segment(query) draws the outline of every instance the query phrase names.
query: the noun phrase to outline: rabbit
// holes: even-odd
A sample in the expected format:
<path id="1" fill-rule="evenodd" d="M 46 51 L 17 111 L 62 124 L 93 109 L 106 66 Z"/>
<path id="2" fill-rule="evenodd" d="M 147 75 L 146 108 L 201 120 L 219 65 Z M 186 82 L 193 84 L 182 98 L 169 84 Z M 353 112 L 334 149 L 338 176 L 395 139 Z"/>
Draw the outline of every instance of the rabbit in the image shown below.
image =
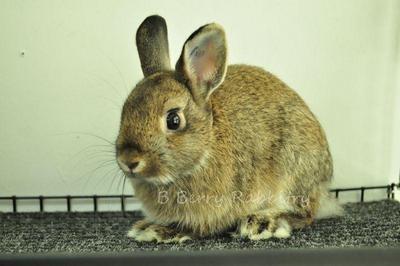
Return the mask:
<path id="1" fill-rule="evenodd" d="M 222 27 L 214 23 L 202 26 L 186 40 L 174 71 L 170 63 L 166 21 L 160 15 L 146 17 L 136 32 L 136 42 L 144 78 L 135 86 L 123 105 L 119 131 L 116 141 L 116 162 L 132 184 L 136 198 L 142 203 L 144 218 L 136 222 L 127 235 L 137 241 L 178 242 L 214 236 L 228 232 L 234 237 L 256 240 L 290 237 L 292 230 L 310 225 L 321 213 L 326 216 L 339 215 L 342 209 L 329 195 L 328 189 L 333 173 L 332 159 L 325 134 L 316 118 L 298 94 L 272 74 L 258 67 L 246 65 L 228 65 L 226 37 Z"/>

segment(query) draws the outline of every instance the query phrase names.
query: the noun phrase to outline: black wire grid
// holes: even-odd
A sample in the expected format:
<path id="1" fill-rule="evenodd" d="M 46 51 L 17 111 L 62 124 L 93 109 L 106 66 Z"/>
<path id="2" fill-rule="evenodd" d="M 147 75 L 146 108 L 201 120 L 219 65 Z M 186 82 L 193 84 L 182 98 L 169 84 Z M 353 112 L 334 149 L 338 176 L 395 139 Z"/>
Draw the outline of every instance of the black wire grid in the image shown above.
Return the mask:
<path id="1" fill-rule="evenodd" d="M 40 212 L 45 212 L 44 205 L 46 200 L 64 199 L 67 206 L 67 212 L 72 212 L 72 201 L 76 199 L 92 199 L 93 203 L 93 212 L 98 212 L 98 203 L 99 199 L 119 199 L 120 201 L 121 212 L 125 213 L 126 209 L 126 204 L 125 200 L 128 198 L 134 198 L 134 195 L 76 195 L 54 196 L 13 196 L 0 197 L 0 201 L 10 201 L 14 213 L 18 213 L 18 202 L 25 200 L 37 200 L 40 208 Z M 396 187 L 400 189 L 400 183 L 397 184 L 393 183 L 392 184 L 380 186 L 367 186 L 348 188 L 343 188 L 331 189 L 330 192 L 335 194 L 335 198 L 339 198 L 340 191 L 341 192 L 360 191 L 360 202 L 364 202 L 365 191 L 370 190 L 381 190 L 386 189 L 388 199 L 394 199 L 394 192 Z"/>

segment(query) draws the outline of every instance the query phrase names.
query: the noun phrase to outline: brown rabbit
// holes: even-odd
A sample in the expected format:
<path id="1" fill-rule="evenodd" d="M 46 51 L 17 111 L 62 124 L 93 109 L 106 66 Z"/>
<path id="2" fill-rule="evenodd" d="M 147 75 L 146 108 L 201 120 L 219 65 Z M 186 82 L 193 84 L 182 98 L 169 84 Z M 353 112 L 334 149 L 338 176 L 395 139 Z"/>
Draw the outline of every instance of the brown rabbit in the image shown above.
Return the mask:
<path id="1" fill-rule="evenodd" d="M 145 215 L 144 219 L 134 224 L 128 235 L 139 241 L 180 242 L 189 239 L 217 234 L 232 228 L 237 228 L 233 236 L 258 240 L 272 237 L 283 238 L 289 237 L 292 229 L 307 226 L 319 215 L 332 215 L 340 213 L 340 206 L 329 198 L 327 187 L 332 177 L 332 161 L 325 135 L 318 121 L 298 94 L 273 75 L 260 68 L 246 65 L 227 65 L 227 48 L 224 30 L 218 24 L 208 24 L 195 31 L 185 43 L 175 69 L 171 70 L 165 19 L 159 16 L 150 16 L 144 20 L 137 31 L 136 40 L 142 68 L 145 78 L 136 85 L 123 106 L 119 135 L 116 142 L 117 162 L 133 185 L 136 196 L 142 204 Z"/>

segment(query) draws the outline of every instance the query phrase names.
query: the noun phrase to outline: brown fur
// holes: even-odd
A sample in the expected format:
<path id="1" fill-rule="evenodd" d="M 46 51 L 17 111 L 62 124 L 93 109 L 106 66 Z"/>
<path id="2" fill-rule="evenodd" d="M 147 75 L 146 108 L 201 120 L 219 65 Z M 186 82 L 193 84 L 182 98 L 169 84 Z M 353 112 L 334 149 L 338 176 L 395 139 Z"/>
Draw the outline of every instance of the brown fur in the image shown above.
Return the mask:
<path id="1" fill-rule="evenodd" d="M 318 208 L 320 194 L 326 192 L 326 185 L 332 177 L 332 161 L 325 135 L 318 121 L 298 94 L 273 75 L 260 68 L 246 65 L 231 65 L 227 69 L 223 83 L 216 88 L 201 88 L 212 93 L 206 98 L 207 93 L 192 93 L 198 89 L 186 82 L 182 71 L 161 71 L 148 76 L 138 84 L 126 101 L 122 112 L 120 132 L 117 141 L 117 157 L 127 161 L 133 158 L 145 161 L 146 165 L 140 175 L 131 175 L 136 197 L 142 202 L 146 217 L 146 223 L 161 227 L 173 224 L 178 232 L 184 231 L 193 236 L 205 236 L 215 234 L 248 220 L 249 216 L 256 215 L 258 223 L 271 230 L 279 219 L 285 219 L 293 228 L 299 228 L 311 223 Z M 160 125 L 166 111 L 176 107 L 182 108 L 186 122 L 186 128 L 173 133 L 165 133 Z M 198 199 L 185 203 L 177 203 L 183 194 Z M 168 202 L 160 202 L 160 196 L 164 201 L 168 195 Z M 203 101 L 198 100 L 199 95 L 203 95 Z"/>

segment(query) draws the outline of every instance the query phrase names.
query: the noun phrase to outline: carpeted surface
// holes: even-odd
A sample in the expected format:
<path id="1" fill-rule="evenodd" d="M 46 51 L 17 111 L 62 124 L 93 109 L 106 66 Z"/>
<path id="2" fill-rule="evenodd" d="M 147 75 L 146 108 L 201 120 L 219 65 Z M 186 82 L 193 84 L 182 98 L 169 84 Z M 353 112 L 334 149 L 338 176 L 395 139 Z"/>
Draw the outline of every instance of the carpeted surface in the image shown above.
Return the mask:
<path id="1" fill-rule="evenodd" d="M 272 239 L 255 242 L 244 239 L 235 240 L 225 236 L 187 242 L 183 244 L 172 244 L 138 243 L 126 237 L 125 234 L 132 223 L 139 218 L 137 213 L 127 213 L 126 218 L 119 213 L 47 213 L 43 214 L 37 213 L 0 213 L 0 253 L 63 252 L 83 253 L 124 251 L 181 250 L 204 250 L 237 249 L 293 248 L 338 247 L 363 247 L 367 246 L 382 247 L 400 247 L 400 203 L 394 201 L 387 200 L 378 202 L 362 203 L 353 203 L 345 205 L 346 213 L 344 217 L 317 221 L 310 227 L 297 231 L 288 239 Z"/>

